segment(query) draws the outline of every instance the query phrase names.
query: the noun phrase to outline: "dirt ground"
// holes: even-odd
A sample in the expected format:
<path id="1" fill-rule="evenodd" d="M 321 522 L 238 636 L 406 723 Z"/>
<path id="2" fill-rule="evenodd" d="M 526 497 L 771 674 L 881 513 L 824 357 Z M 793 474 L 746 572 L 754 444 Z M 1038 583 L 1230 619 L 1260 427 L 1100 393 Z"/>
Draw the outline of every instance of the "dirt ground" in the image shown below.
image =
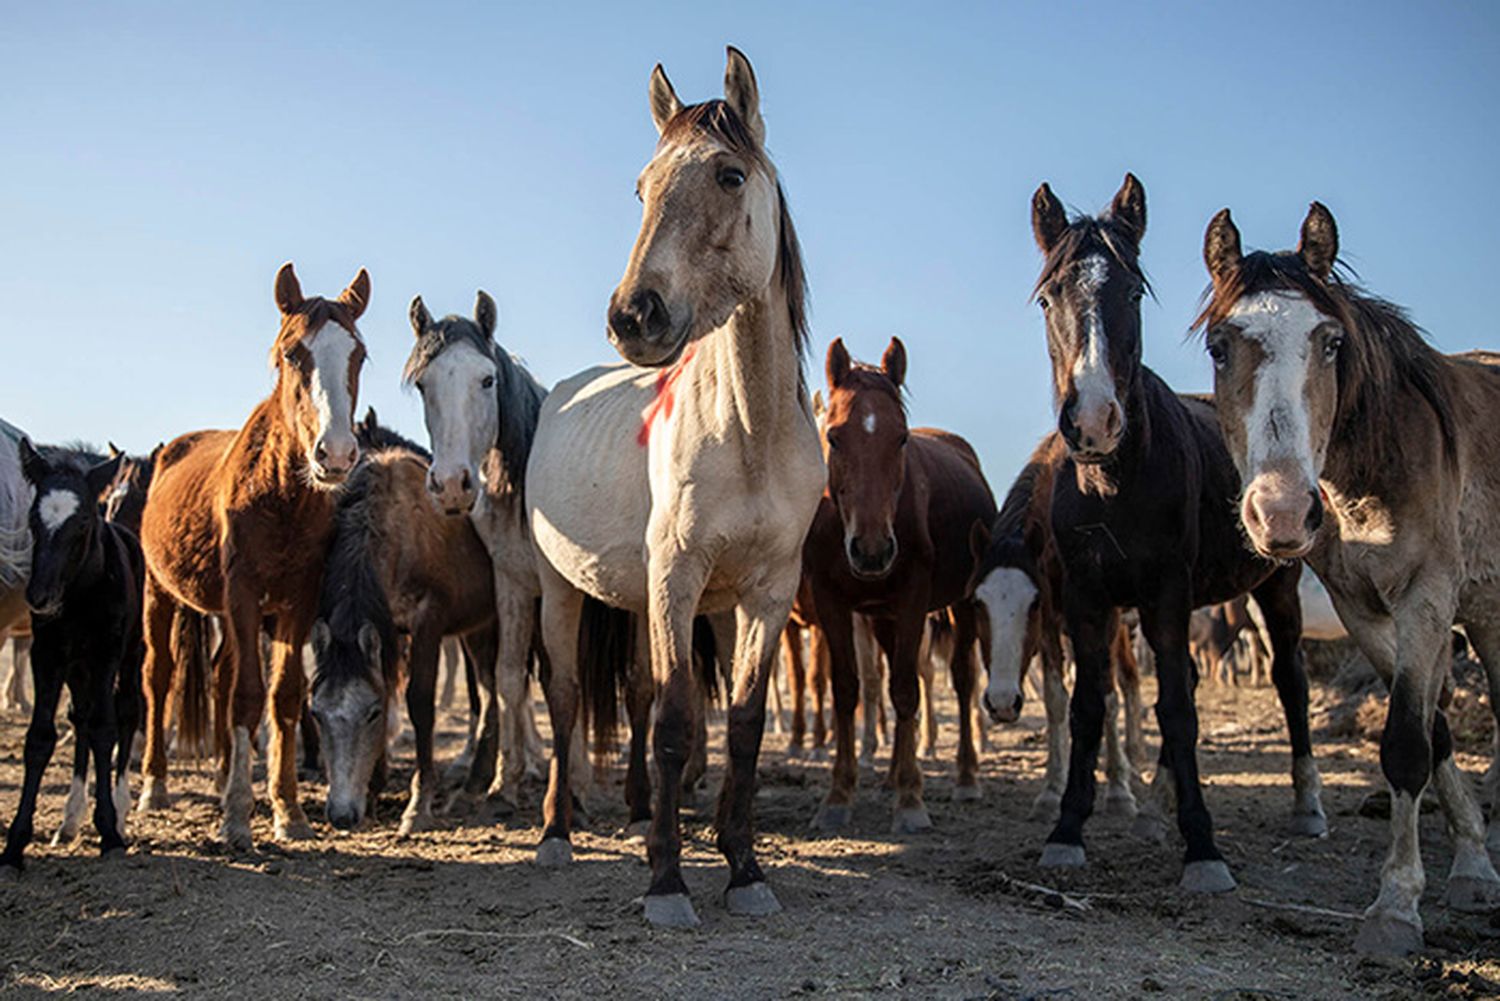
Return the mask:
<path id="1" fill-rule="evenodd" d="M 1032 700 L 1019 726 L 993 730 L 982 760 L 983 802 L 951 803 L 954 732 L 949 696 L 939 758 L 923 762 L 935 832 L 903 839 L 888 835 L 889 794 L 865 771 L 852 831 L 841 838 L 814 837 L 807 826 L 828 780 L 827 760 L 788 761 L 785 736 L 767 734 L 757 809 L 760 858 L 786 910 L 766 920 L 732 919 L 720 903 L 726 869 L 713 847 L 709 795 L 686 818 L 686 873 L 703 926 L 691 932 L 653 930 L 639 915 L 648 875 L 643 848 L 617 835 L 624 819 L 618 772 L 591 798 L 592 826 L 576 837 L 573 867 L 556 873 L 533 865 L 540 788 L 517 820 L 498 823 L 446 817 L 444 829 L 399 842 L 394 833 L 412 763 L 404 745 L 374 826 L 354 835 L 336 835 L 322 820 L 321 784 L 303 784 L 304 804 L 322 836 L 310 845 L 275 846 L 257 767 L 256 852 L 230 856 L 213 843 L 217 811 L 206 766 L 173 765 L 174 807 L 131 823 L 129 857 L 102 862 L 92 829 L 73 847 L 35 846 L 21 881 L 0 886 L 0 993 L 9 996 L 149 994 L 292 997 L 501 996 L 1088 998 L 1315 998 L 1494 997 L 1500 994 L 1500 917 L 1450 915 L 1439 902 L 1452 852 L 1438 814 L 1423 818 L 1428 954 L 1399 964 L 1362 961 L 1350 952 L 1356 916 L 1373 898 L 1388 825 L 1359 815 L 1360 801 L 1380 784 L 1376 745 L 1357 727 L 1330 725 L 1347 694 L 1329 686 L 1316 690 L 1314 723 L 1331 831 L 1322 841 L 1291 840 L 1280 832 L 1291 803 L 1283 722 L 1271 689 L 1203 687 L 1201 760 L 1220 842 L 1241 887 L 1226 898 L 1188 899 L 1176 891 L 1181 846 L 1143 844 L 1121 819 L 1096 814 L 1087 831 L 1090 866 L 1076 874 L 1041 870 L 1036 863 L 1048 827 L 1026 819 L 1045 753 L 1038 705 Z M 0 718 L 0 812 L 8 822 L 18 797 L 24 718 L 11 711 Z M 38 821 L 45 833 L 59 822 L 68 772 L 59 755 L 48 775 Z M 460 746 L 461 718 L 448 713 L 441 736 L 445 755 Z M 1485 734 L 1478 734 L 1460 761 L 1473 774 L 1482 769 Z M 722 725 L 714 726 L 712 781 L 722 756 Z"/>

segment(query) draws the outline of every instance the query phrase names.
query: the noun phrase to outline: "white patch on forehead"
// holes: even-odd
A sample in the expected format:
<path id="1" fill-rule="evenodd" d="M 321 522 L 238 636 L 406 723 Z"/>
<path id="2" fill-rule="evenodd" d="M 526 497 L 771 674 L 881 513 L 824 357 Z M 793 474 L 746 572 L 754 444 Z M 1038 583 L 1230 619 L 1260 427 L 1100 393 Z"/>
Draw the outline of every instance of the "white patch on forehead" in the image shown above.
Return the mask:
<path id="1" fill-rule="evenodd" d="M 78 511 L 81 504 L 80 496 L 70 490 L 55 489 L 48 492 L 38 503 L 38 515 L 45 529 L 54 532 Z"/>
<path id="2" fill-rule="evenodd" d="M 1013 567 L 998 567 L 990 572 L 976 588 L 975 596 L 984 605 L 990 618 L 992 655 L 988 687 L 991 704 L 998 707 L 1011 704 L 1020 692 L 1026 634 L 1030 610 L 1039 593 L 1037 587 L 1024 571 Z"/>
<path id="3" fill-rule="evenodd" d="M 875 433 L 877 425 L 877 418 L 873 409 L 867 410 L 862 420 L 862 427 L 867 434 L 872 435 Z"/>
<path id="4" fill-rule="evenodd" d="M 1310 484 L 1317 484 L 1321 461 L 1315 460 L 1306 390 L 1314 346 L 1311 333 L 1329 319 L 1301 293 L 1284 290 L 1260 292 L 1240 300 L 1226 317 L 1245 337 L 1261 345 L 1263 356 L 1255 376 L 1251 405 L 1245 416 L 1247 476 L 1254 477 L 1270 463 L 1292 460 Z"/>
<path id="5" fill-rule="evenodd" d="M 1083 259 L 1077 266 L 1078 277 L 1077 281 L 1080 289 L 1085 295 L 1096 296 L 1108 279 L 1109 271 L 1108 261 L 1103 255 L 1095 254 Z"/>
<path id="6" fill-rule="evenodd" d="M 356 346 L 355 338 L 345 328 L 330 320 L 312 337 L 308 345 L 313 361 L 314 371 L 310 393 L 318 416 L 319 435 L 326 435 L 332 427 L 348 432 L 348 423 L 352 418 L 353 403 L 350 394 L 349 363 Z"/>
<path id="7" fill-rule="evenodd" d="M 1077 285 L 1083 299 L 1083 348 L 1073 366 L 1074 386 L 1080 410 L 1108 404 L 1116 398 L 1114 380 L 1109 370 L 1107 344 L 1098 297 L 1109 276 L 1109 264 L 1102 255 L 1091 255 L 1080 262 L 1077 268 Z"/>

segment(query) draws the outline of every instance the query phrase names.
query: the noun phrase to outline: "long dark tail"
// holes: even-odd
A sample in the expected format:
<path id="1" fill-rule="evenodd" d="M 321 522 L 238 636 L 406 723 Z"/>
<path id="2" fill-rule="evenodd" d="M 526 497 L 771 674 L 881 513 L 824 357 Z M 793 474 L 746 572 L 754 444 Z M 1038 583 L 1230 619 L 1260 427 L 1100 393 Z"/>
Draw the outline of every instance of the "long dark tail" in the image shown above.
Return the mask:
<path id="1" fill-rule="evenodd" d="M 179 756 L 200 759 L 210 755 L 212 654 L 209 648 L 211 638 L 206 617 L 194 611 L 180 607 L 175 615 L 171 644 L 171 652 L 176 669 L 173 673 L 173 689 L 169 701 L 174 708 L 174 715 L 177 726 L 176 751 Z"/>
<path id="2" fill-rule="evenodd" d="M 720 659 L 717 637 L 707 616 L 700 615 L 695 617 L 693 625 L 693 652 L 700 679 L 710 705 L 718 703 L 721 692 L 721 676 L 726 682 L 731 681 L 729 676 L 730 662 Z"/>
<path id="3" fill-rule="evenodd" d="M 619 708 L 629 681 L 631 666 L 635 655 L 637 619 L 633 614 L 607 605 L 588 596 L 583 603 L 578 642 L 578 668 L 583 724 L 592 727 L 595 758 L 602 758 L 615 747 L 619 720 Z"/>

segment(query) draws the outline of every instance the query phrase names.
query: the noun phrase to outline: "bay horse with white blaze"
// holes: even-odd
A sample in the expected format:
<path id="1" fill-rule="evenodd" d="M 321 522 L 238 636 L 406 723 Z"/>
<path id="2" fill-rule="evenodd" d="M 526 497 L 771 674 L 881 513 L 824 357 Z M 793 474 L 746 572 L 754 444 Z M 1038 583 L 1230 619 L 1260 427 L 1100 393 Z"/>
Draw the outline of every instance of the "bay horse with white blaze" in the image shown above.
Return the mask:
<path id="1" fill-rule="evenodd" d="M 1376 901 L 1367 909 L 1355 945 L 1362 951 L 1401 954 L 1420 950 L 1424 942 L 1418 903 L 1426 881 L 1418 841 L 1420 799 L 1434 781 L 1455 845 L 1445 900 L 1453 909 L 1484 912 L 1500 905 L 1500 879 L 1487 854 L 1483 815 L 1453 757 L 1452 737 L 1438 701 L 1451 664 L 1450 627 L 1458 620 L 1488 671 L 1491 708 L 1500 715 L 1500 475 L 1489 436 L 1500 416 L 1500 370 L 1492 353 L 1446 356 L 1429 346 L 1402 309 L 1367 293 L 1338 274 L 1338 227 L 1327 208 L 1314 201 L 1305 218 L 1296 252 L 1245 254 L 1227 208 L 1214 217 L 1206 231 L 1204 257 L 1213 284 L 1200 320 L 1214 366 L 1219 418 L 1245 484 L 1236 508 L 1245 533 L 1258 552 L 1275 559 L 1305 559 L 1320 578 L 1350 634 L 1391 688 L 1380 763 L 1391 790 L 1391 841 Z M 1500 848 L 1500 818 L 1491 816 L 1490 844 Z M 1500 778 L 1495 762 L 1485 783 L 1494 798 Z"/>
<path id="2" fill-rule="evenodd" d="M 1047 184 L 1040 186 L 1031 203 L 1034 235 L 1046 261 L 1034 293 L 1044 312 L 1060 432 L 1071 454 L 1054 479 L 1051 526 L 1064 572 L 1063 613 L 1078 669 L 1071 701 L 1072 754 L 1059 822 L 1047 840 L 1041 863 L 1051 866 L 1084 865 L 1083 825 L 1093 809 L 1096 760 L 1105 710 L 1110 650 L 1121 608 L 1138 608 L 1144 635 L 1155 655 L 1159 690 L 1156 712 L 1162 740 L 1156 783 L 1176 791 L 1178 827 L 1187 844 L 1181 888 L 1195 893 L 1233 890 L 1235 882 L 1213 840 L 1212 822 L 1198 778 L 1195 674 L 1187 646 L 1191 610 L 1251 591 L 1264 612 L 1276 648 L 1272 674 L 1287 718 L 1293 753 L 1294 833 L 1317 836 L 1327 831 L 1307 723 L 1307 682 L 1300 648 L 1299 568 L 1256 555 L 1246 545 L 1233 507 L 1241 488 L 1210 402 L 1180 397 L 1142 363 L 1140 301 L 1148 287 L 1138 259 L 1146 222 L 1145 192 L 1139 181 L 1128 173 L 1106 215 L 1071 220 Z M 1148 812 L 1137 819 L 1141 825 L 1157 819 Z"/>
<path id="3" fill-rule="evenodd" d="M 333 528 L 335 492 L 355 466 L 359 451 L 353 428 L 359 375 L 367 352 L 356 324 L 369 302 L 370 280 L 363 268 L 338 298 L 304 297 L 291 263 L 279 269 L 274 288 L 281 326 L 271 354 L 278 376 L 273 393 L 258 405 L 240 430 L 199 431 L 177 438 L 159 453 L 142 520 L 142 538 L 148 570 L 145 597 L 147 728 L 143 809 L 162 807 L 167 801 L 163 716 L 172 673 L 171 630 L 178 607 L 225 617 L 225 669 L 234 686 L 229 754 L 220 837 L 229 846 L 245 850 L 251 846 L 251 740 L 263 717 L 267 691 L 260 664 L 259 637 L 265 616 L 276 617 L 270 684 L 272 730 L 268 782 L 277 841 L 314 836 L 298 800 L 294 740 L 303 705 L 304 677 L 300 654 L 315 616 L 325 554 Z"/>
<path id="4" fill-rule="evenodd" d="M 917 715 L 920 705 L 918 660 L 930 612 L 951 607 L 955 635 L 950 667 L 960 707 L 956 801 L 980 798 L 973 733 L 974 658 L 978 610 L 969 590 L 974 563 L 969 541 L 974 526 L 992 523 L 997 510 L 973 449 L 960 437 L 930 428 L 909 429 L 902 391 L 907 364 L 903 342 L 893 337 L 878 368 L 853 362 L 840 338 L 831 343 L 825 367 L 830 390 L 823 424 L 829 483 L 803 548 L 803 569 L 831 656 L 835 714 L 835 757 L 831 786 L 813 821 L 817 829 L 835 832 L 849 823 L 857 781 L 853 723 L 861 686 L 853 638 L 854 612 L 868 615 L 889 665 L 889 689 L 896 717 L 890 776 L 896 793 L 892 830 L 905 835 L 933 826 L 922 796 L 922 775 L 917 762 Z"/>
<path id="5" fill-rule="evenodd" d="M 658 709 L 652 750 L 659 770 L 648 846 L 653 879 L 645 897 L 645 917 L 655 925 L 697 924 L 680 869 L 679 807 L 683 772 L 695 750 L 693 636 L 696 614 L 735 610 L 732 690 L 728 712 L 728 766 L 719 801 L 717 843 L 731 867 L 726 905 L 733 914 L 767 914 L 780 908 L 754 855 L 752 808 L 769 678 L 799 578 L 801 547 L 823 488 L 824 469 L 800 362 L 806 340 L 805 281 L 797 240 L 775 168 L 766 153 L 757 84 L 748 60 L 729 48 L 723 99 L 684 107 L 658 64 L 650 80 L 650 108 L 661 139 L 638 181 L 644 219 L 624 276 L 610 299 L 609 339 L 630 365 L 590 369 L 559 384 L 547 398 L 533 445 L 526 500 L 543 586 L 542 629 L 553 672 L 547 696 L 554 733 L 554 777 L 567 774 L 577 694 L 577 640 L 583 593 L 646 618 Z M 566 842 L 568 802 L 549 793 L 544 838 Z"/>

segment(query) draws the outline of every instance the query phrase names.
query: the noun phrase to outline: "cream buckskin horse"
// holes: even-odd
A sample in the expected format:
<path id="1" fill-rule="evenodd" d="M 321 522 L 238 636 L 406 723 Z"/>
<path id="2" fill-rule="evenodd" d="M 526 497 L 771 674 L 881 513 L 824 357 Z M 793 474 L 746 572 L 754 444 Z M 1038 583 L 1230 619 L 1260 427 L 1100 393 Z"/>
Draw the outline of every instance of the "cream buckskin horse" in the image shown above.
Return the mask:
<path id="1" fill-rule="evenodd" d="M 645 897 L 645 916 L 656 926 L 693 926 L 698 921 L 680 871 L 679 803 L 682 772 L 695 744 L 692 630 L 695 613 L 734 609 L 733 690 L 728 713 L 728 767 L 718 806 L 718 844 L 732 870 L 725 905 L 733 914 L 764 915 L 780 909 L 754 856 L 751 812 L 769 679 L 800 574 L 802 543 L 824 488 L 824 468 L 801 365 L 806 332 L 800 251 L 774 167 L 766 156 L 756 80 L 746 57 L 729 48 L 724 99 L 683 107 L 659 64 L 650 77 L 650 108 L 661 139 L 638 181 L 644 219 L 624 276 L 610 301 L 609 339 L 629 364 L 592 368 L 560 383 L 545 401 L 530 459 L 527 504 L 543 587 L 542 630 L 553 672 L 547 697 L 554 731 L 553 780 L 565 775 L 578 695 L 576 647 L 583 593 L 645 617 L 659 704 L 653 739 L 658 776 L 648 846 L 653 879 Z M 566 836 L 569 802 L 549 791 L 543 846 Z"/>

